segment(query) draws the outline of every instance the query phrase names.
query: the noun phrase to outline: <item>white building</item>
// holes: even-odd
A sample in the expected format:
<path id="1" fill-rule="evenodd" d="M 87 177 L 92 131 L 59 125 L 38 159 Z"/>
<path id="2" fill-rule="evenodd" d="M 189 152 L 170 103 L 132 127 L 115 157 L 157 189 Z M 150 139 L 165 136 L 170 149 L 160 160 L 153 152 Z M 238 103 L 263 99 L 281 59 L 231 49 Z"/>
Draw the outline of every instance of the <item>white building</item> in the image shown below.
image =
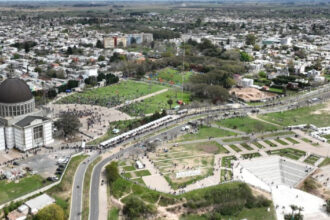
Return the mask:
<path id="1" fill-rule="evenodd" d="M 27 84 L 22 80 L 15 78 L 9 78 L 0 84 L 0 150 L 15 148 L 19 149 L 21 151 L 26 151 L 34 148 L 51 144 L 53 142 L 52 133 L 52 120 L 43 116 L 44 112 L 35 108 L 35 100 Z"/>
<path id="2" fill-rule="evenodd" d="M 243 88 L 248 87 L 252 87 L 254 82 L 254 80 L 252 79 L 247 78 L 243 78 L 241 81 L 242 87 L 245 87 Z"/>

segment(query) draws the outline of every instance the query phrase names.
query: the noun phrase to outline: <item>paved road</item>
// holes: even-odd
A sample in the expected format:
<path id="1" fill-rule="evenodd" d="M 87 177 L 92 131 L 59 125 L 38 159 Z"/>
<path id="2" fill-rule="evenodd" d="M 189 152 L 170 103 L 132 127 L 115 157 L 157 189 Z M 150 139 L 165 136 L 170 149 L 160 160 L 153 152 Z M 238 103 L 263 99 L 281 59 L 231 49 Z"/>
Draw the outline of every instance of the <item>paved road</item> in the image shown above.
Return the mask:
<path id="1" fill-rule="evenodd" d="M 77 170 L 76 170 L 73 187 L 72 191 L 71 202 L 70 219 L 73 220 L 79 220 L 81 219 L 82 205 L 83 185 L 84 178 L 86 170 L 89 164 L 93 162 L 97 157 L 100 154 L 94 153 L 92 155 L 87 158 L 79 165 Z"/>
<path id="2" fill-rule="evenodd" d="M 271 106 L 267 106 L 257 107 L 246 106 L 236 109 L 232 109 L 231 112 L 235 111 L 239 113 L 236 115 L 245 114 L 253 108 L 260 108 L 262 113 L 274 112 L 283 111 L 303 106 L 307 104 L 307 100 L 316 97 L 321 98 L 316 102 L 321 102 L 322 100 L 330 97 L 330 90 L 328 85 L 327 87 L 305 94 L 301 95 L 297 97 L 291 97 L 286 100 L 275 102 Z M 91 184 L 90 201 L 90 207 L 89 220 L 97 220 L 99 215 L 99 191 L 101 171 L 103 167 L 112 160 L 117 157 L 121 157 L 122 153 L 123 154 L 131 151 L 138 146 L 136 145 L 125 148 L 121 152 L 114 154 L 100 162 L 94 169 L 92 176 Z M 74 191 L 73 197 L 75 196 L 78 198 L 73 198 L 72 203 L 72 210 L 75 214 L 72 214 L 70 219 L 79 219 L 81 218 L 73 218 L 74 215 L 78 216 L 81 211 L 81 205 L 82 189 Z M 183 125 L 179 125 L 166 132 L 160 134 L 148 139 L 149 140 L 159 139 L 164 140 L 166 137 L 175 135 L 179 133 L 182 126 Z M 228 110 L 226 111 L 220 109 L 213 112 L 196 112 L 196 115 L 211 114 L 218 116 L 218 117 L 228 112 Z M 79 166 L 76 176 L 80 176 L 85 173 L 86 167 L 82 166 Z M 83 183 L 83 177 L 79 177 L 75 181 L 75 186 Z M 136 138 L 144 136 L 150 133 L 154 133 L 156 130 L 154 130 L 147 133 L 141 134 L 140 136 L 134 137 Z M 132 137 L 121 144 L 132 140 Z M 175 121 L 166 126 L 179 122 Z M 160 127 L 156 129 L 158 130 L 163 127 Z"/>

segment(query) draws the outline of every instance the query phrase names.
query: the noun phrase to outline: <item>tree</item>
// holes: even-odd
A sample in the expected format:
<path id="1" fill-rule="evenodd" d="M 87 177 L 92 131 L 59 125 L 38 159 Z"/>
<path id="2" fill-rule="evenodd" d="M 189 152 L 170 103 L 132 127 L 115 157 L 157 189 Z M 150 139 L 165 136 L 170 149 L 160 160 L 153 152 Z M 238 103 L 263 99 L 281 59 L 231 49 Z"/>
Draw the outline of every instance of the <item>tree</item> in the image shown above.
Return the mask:
<path id="1" fill-rule="evenodd" d="M 247 53 L 243 51 L 241 52 L 240 53 L 240 60 L 244 62 L 249 62 L 253 60 L 253 57 L 251 56 Z"/>
<path id="2" fill-rule="evenodd" d="M 155 212 L 155 207 L 152 205 L 147 204 L 144 202 L 139 198 L 135 196 L 129 196 L 123 209 L 123 211 L 124 215 L 128 217 L 130 219 L 134 219 L 144 217 L 144 219 L 146 219 L 148 215 L 154 214 Z"/>
<path id="3" fill-rule="evenodd" d="M 295 72 L 295 67 L 293 61 L 294 60 L 290 60 L 288 63 L 288 70 L 290 74 L 294 74 Z"/>
<path id="4" fill-rule="evenodd" d="M 101 54 L 98 58 L 98 61 L 105 61 L 105 57 L 102 55 Z"/>
<path id="5" fill-rule="evenodd" d="M 255 35 L 253 34 L 248 34 L 246 37 L 246 44 L 249 45 L 255 45 L 256 39 Z"/>
<path id="6" fill-rule="evenodd" d="M 196 21 L 195 26 L 197 27 L 201 26 L 202 21 L 201 18 L 198 18 Z"/>
<path id="7" fill-rule="evenodd" d="M 104 47 L 102 42 L 99 40 L 97 40 L 96 47 L 101 49 L 102 48 Z"/>
<path id="8" fill-rule="evenodd" d="M 258 44 L 255 44 L 253 48 L 254 51 L 260 51 L 261 48 L 260 47 Z"/>
<path id="9" fill-rule="evenodd" d="M 206 92 L 207 97 L 211 98 L 214 103 L 218 102 L 219 101 L 224 101 L 228 99 L 229 95 L 227 90 L 220 86 L 216 86 L 210 85 L 212 86 L 207 86 L 206 89 L 205 94 Z"/>
<path id="10" fill-rule="evenodd" d="M 267 74 L 263 71 L 260 71 L 258 74 L 260 78 L 267 78 Z"/>
<path id="11" fill-rule="evenodd" d="M 59 206 L 55 204 L 53 204 L 48 206 L 47 206 L 39 211 L 36 216 L 36 219 L 39 220 L 66 220 L 64 210 Z"/>
<path id="12" fill-rule="evenodd" d="M 96 85 L 98 81 L 96 77 L 95 76 L 91 76 L 87 78 L 84 80 L 85 83 L 89 85 L 94 86 Z"/>
<path id="13" fill-rule="evenodd" d="M 55 126 L 60 130 L 63 131 L 65 137 L 67 136 L 76 134 L 79 130 L 80 127 L 82 126 L 77 115 L 74 114 L 69 112 L 63 112 L 65 113 L 61 113 L 59 119 L 55 122 Z"/>
<path id="14" fill-rule="evenodd" d="M 167 102 L 170 107 L 170 110 L 173 103 L 173 100 L 171 99 L 170 98 Z"/>
<path id="15" fill-rule="evenodd" d="M 69 47 L 68 46 L 67 51 L 66 53 L 69 55 L 72 55 L 73 53 L 73 51 L 71 47 Z"/>
<path id="16" fill-rule="evenodd" d="M 112 162 L 108 165 L 107 165 L 105 169 L 106 169 L 106 173 L 107 181 L 111 184 L 115 181 L 120 177 L 119 173 L 118 166 L 117 162 Z"/>
<path id="17" fill-rule="evenodd" d="M 24 46 L 25 53 L 29 53 L 30 49 L 30 48 L 29 44 L 25 43 Z"/>

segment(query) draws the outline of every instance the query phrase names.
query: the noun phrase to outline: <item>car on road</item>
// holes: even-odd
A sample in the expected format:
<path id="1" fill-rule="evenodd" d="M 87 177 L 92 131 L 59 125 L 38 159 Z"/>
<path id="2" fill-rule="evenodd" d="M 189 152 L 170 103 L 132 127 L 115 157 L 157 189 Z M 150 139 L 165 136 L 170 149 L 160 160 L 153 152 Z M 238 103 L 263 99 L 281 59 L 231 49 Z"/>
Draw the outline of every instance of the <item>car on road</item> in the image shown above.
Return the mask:
<path id="1" fill-rule="evenodd" d="M 51 176 L 53 177 L 49 177 L 48 176 L 47 181 L 51 181 L 54 182 L 60 179 L 56 176 Z"/>

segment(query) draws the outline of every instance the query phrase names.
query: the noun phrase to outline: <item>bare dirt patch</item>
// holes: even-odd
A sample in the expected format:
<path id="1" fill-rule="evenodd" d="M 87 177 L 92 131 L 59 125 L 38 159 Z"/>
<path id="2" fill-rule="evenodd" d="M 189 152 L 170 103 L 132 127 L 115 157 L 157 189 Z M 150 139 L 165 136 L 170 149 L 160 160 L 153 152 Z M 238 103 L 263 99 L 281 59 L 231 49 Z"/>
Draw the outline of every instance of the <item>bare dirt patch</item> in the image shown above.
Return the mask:
<path id="1" fill-rule="evenodd" d="M 230 95 L 234 95 L 239 98 L 245 101 L 245 102 L 258 101 L 268 99 L 276 96 L 278 95 L 273 93 L 261 91 L 255 88 L 233 88 L 229 90 Z"/>
<path id="2" fill-rule="evenodd" d="M 327 102 L 325 105 L 325 107 L 321 109 L 317 110 L 311 113 L 317 115 L 326 114 L 330 114 L 330 102 Z"/>
<path id="3" fill-rule="evenodd" d="M 210 144 L 204 145 L 202 145 L 198 146 L 198 149 L 207 153 L 216 153 L 218 150 L 218 146 L 217 146 L 214 144 L 208 143 Z"/>

